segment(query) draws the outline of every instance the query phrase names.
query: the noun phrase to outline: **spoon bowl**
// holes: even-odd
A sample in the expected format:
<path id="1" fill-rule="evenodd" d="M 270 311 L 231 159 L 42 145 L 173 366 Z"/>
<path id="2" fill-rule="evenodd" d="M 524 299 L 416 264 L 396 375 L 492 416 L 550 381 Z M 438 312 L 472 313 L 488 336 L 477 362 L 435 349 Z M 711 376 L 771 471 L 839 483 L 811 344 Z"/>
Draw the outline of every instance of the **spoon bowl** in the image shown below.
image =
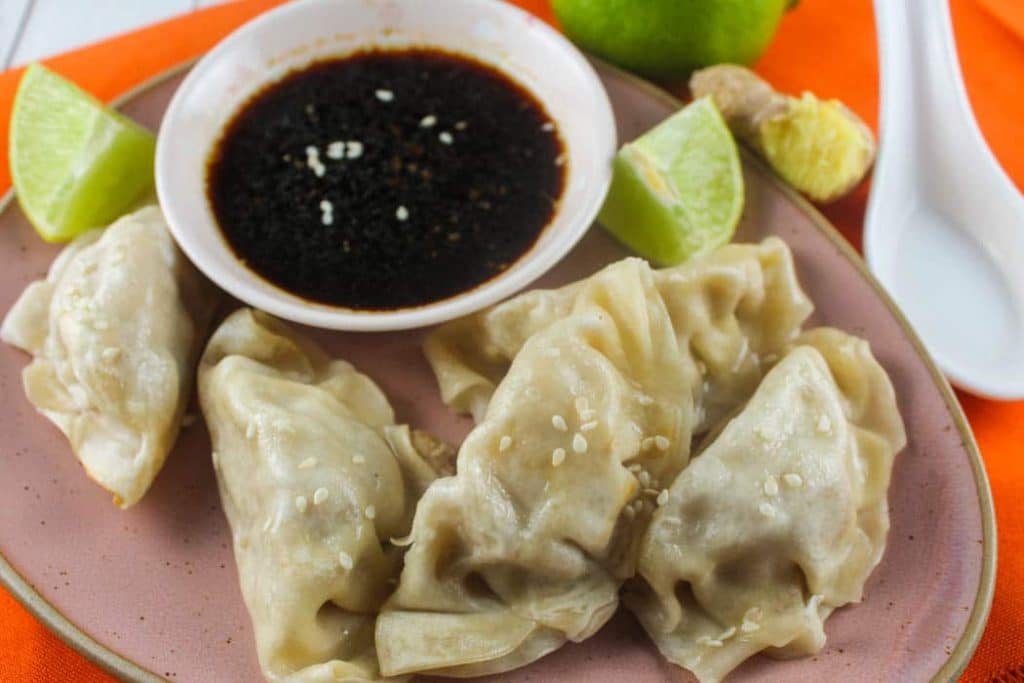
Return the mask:
<path id="1" fill-rule="evenodd" d="M 1024 399 L 1024 199 L 998 164 L 982 137 L 969 105 L 958 62 L 948 6 L 945 0 L 874 0 L 881 69 L 881 145 L 866 216 L 864 242 L 866 262 L 916 328 L 937 363 L 955 384 L 973 393 L 997 399 Z"/>

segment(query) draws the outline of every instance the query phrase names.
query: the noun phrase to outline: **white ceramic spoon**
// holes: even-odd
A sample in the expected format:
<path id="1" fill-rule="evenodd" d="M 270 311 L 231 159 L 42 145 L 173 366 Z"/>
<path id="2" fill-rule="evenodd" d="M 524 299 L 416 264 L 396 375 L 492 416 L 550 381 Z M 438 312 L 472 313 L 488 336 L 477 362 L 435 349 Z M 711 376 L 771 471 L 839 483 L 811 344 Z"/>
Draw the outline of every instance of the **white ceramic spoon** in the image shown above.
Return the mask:
<path id="1" fill-rule="evenodd" d="M 955 384 L 974 393 L 998 399 L 1024 399 L 1024 200 L 998 164 L 983 139 L 969 105 L 960 71 L 947 0 L 874 0 L 880 57 L 881 93 L 880 122 L 881 144 L 865 221 L 864 248 L 868 265 L 902 308 L 941 367 Z"/>

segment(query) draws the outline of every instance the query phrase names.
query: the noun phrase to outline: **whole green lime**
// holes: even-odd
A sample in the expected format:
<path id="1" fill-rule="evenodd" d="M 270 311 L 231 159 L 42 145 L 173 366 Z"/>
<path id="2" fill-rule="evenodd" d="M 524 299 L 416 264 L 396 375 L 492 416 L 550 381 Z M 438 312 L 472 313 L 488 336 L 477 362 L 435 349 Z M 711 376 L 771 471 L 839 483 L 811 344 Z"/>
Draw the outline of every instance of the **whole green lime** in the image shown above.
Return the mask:
<path id="1" fill-rule="evenodd" d="M 565 33 L 583 49 L 622 67 L 653 78 L 674 79 L 685 77 L 692 70 L 723 62 L 749 64 L 756 60 L 770 43 L 781 17 L 794 0 L 552 0 L 552 7 Z"/>

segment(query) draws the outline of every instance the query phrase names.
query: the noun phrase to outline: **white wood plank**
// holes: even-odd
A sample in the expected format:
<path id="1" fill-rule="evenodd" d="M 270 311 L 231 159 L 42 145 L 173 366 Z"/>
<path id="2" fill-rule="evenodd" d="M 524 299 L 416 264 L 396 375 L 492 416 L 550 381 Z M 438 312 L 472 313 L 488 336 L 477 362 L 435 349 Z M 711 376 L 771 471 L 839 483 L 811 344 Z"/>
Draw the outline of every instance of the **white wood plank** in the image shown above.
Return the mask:
<path id="1" fill-rule="evenodd" d="M 193 8 L 193 0 L 35 0 L 31 13 L 13 55 L 12 64 L 18 65 L 87 44 L 189 11 Z M 0 0 L 3 4 L 9 0 Z"/>
<path id="2" fill-rule="evenodd" d="M 20 33 L 30 8 L 31 0 L 0 0 L 0 69 L 5 69 L 10 65 Z"/>

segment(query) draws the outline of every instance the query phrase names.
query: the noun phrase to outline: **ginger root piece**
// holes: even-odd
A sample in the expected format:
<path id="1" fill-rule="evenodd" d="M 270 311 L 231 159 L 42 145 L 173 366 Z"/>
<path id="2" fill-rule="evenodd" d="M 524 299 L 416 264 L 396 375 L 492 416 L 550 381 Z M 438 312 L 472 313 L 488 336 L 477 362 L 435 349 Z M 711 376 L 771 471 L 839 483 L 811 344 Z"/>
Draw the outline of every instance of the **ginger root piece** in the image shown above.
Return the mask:
<path id="1" fill-rule="evenodd" d="M 863 178 L 873 163 L 876 147 L 872 132 L 857 116 L 837 100 L 822 101 L 807 91 L 798 98 L 776 92 L 770 85 L 750 70 L 738 65 L 722 64 L 697 71 L 692 75 L 689 85 L 694 99 L 711 95 L 734 135 L 749 144 L 792 186 L 815 201 L 824 203 L 836 200 L 853 190 Z"/>

